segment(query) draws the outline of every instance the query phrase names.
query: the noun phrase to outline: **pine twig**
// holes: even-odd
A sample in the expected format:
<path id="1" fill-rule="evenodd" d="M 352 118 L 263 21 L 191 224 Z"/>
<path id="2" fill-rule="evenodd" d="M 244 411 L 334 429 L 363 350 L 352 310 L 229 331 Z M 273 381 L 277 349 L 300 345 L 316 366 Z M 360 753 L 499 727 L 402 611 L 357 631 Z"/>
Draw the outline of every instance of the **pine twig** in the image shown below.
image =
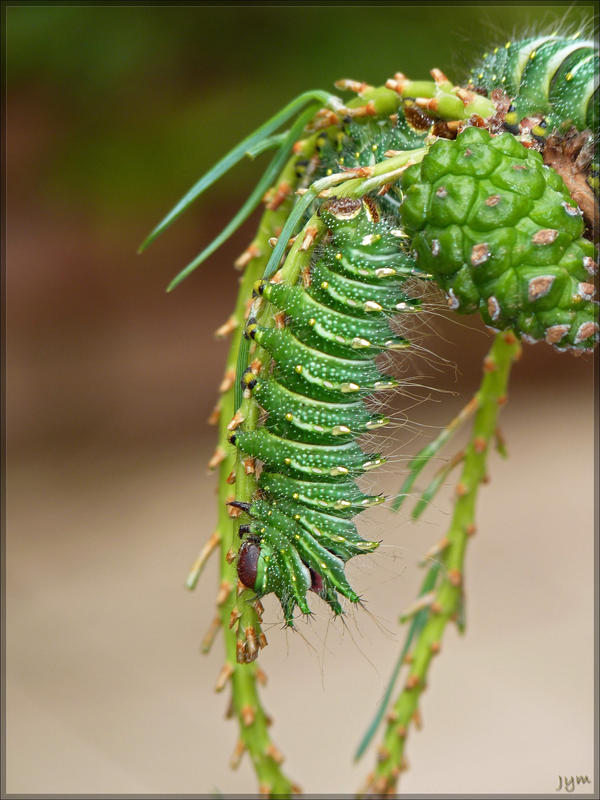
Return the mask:
<path id="1" fill-rule="evenodd" d="M 262 706 L 257 685 L 262 675 L 255 661 L 259 648 L 267 643 L 261 628 L 261 605 L 253 602 L 252 593 L 237 584 L 236 557 L 240 543 L 226 504 L 234 497 L 232 482 L 237 472 L 239 482 L 246 473 L 233 448 L 228 442 L 231 421 L 234 415 L 235 374 L 240 336 L 236 336 L 229 351 L 217 409 L 219 424 L 218 446 L 224 454 L 219 466 L 219 505 L 218 528 L 220 543 L 220 587 L 217 599 L 217 611 L 225 642 L 225 662 L 214 689 L 221 691 L 230 683 L 232 696 L 232 711 L 238 719 L 240 735 L 235 761 L 239 760 L 245 751 L 249 754 L 258 780 L 260 792 L 270 796 L 288 796 L 298 790 L 280 766 L 283 758 L 271 740 L 268 728 L 270 720 Z M 244 269 L 231 327 L 237 332 L 243 329 L 248 311 L 247 302 L 255 282 L 263 273 L 271 252 L 268 240 L 282 228 L 293 200 L 290 196 L 277 209 L 269 209 L 263 214 L 256 237 L 238 261 L 237 266 Z M 310 155 L 314 146 L 314 137 L 310 137 L 288 162 L 278 179 L 278 183 L 286 181 L 293 186 L 296 180 L 295 165 L 297 159 Z M 187 584 L 193 589 L 193 578 Z M 249 486 L 252 475 L 248 475 Z"/>
<path id="2" fill-rule="evenodd" d="M 474 532 L 475 507 L 478 491 L 486 475 L 486 463 L 488 450 L 496 435 L 498 414 L 505 401 L 511 365 L 520 356 L 520 343 L 511 331 L 497 334 L 490 351 L 484 362 L 484 376 L 479 390 L 474 398 L 477 409 L 469 442 L 465 450 L 462 473 L 455 491 L 456 497 L 452 520 L 446 537 L 448 544 L 439 555 L 440 567 L 434 598 L 427 608 L 420 611 L 423 622 L 412 651 L 406 658 L 409 668 L 404 687 L 388 715 L 382 746 L 378 748 L 376 768 L 368 777 L 365 794 L 390 795 L 395 793 L 399 776 L 406 767 L 404 755 L 406 737 L 410 726 L 419 716 L 419 699 L 426 685 L 429 667 L 433 656 L 440 651 L 442 637 L 448 621 L 458 621 L 461 615 L 465 551 L 468 539 Z"/>

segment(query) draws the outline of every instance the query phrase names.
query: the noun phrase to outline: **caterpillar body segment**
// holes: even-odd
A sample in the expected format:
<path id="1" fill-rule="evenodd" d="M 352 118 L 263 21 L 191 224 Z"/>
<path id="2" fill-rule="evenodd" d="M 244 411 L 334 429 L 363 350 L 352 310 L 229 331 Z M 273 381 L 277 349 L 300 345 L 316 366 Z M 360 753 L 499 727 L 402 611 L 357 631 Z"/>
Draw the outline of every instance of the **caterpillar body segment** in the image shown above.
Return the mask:
<path id="1" fill-rule="evenodd" d="M 528 341 L 545 340 L 559 349 L 592 349 L 598 339 L 598 303 L 592 299 L 596 291 L 591 281 L 596 269 L 594 244 L 582 237 L 584 224 L 581 213 L 560 177 L 543 163 L 541 155 L 517 142 L 508 132 L 494 137 L 486 130 L 470 126 L 453 141 L 438 140 L 421 163 L 407 170 L 403 177 L 404 201 L 400 211 L 407 230 L 413 234 L 412 242 L 417 263 L 432 274 L 447 293 L 450 308 L 465 314 L 479 310 L 486 324 L 496 329 L 511 328 Z M 474 156 L 489 167 L 477 180 L 465 174 L 465 166 Z"/>
<path id="2" fill-rule="evenodd" d="M 265 494 L 279 500 L 286 500 L 291 499 L 310 509 L 350 519 L 366 509 L 384 502 L 385 498 L 380 495 L 370 495 L 363 493 L 352 480 L 344 480 L 336 482 L 299 481 L 281 474 L 263 471 L 258 481 L 258 486 Z"/>
<path id="3" fill-rule="evenodd" d="M 329 443 L 347 439 L 373 430 L 388 424 L 389 419 L 382 415 L 370 413 L 362 400 L 336 403 L 318 400 L 293 392 L 273 378 L 255 380 L 252 390 L 253 394 L 258 403 L 268 414 L 265 427 L 277 434 L 299 441 Z"/>
<path id="4" fill-rule="evenodd" d="M 339 442 L 334 445 L 328 444 L 315 444 L 287 439 L 276 435 L 263 427 L 255 431 L 241 431 L 231 435 L 230 442 L 235 444 L 246 454 L 257 458 L 284 474 L 300 477 L 318 476 L 322 480 L 335 479 L 345 475 L 357 476 L 383 463 L 384 459 L 379 454 L 365 454 L 354 441 Z"/>
<path id="5" fill-rule="evenodd" d="M 229 438 L 241 452 L 262 462 L 257 493 L 246 510 L 251 522 L 240 527 L 241 535 L 251 539 L 237 565 L 240 579 L 260 596 L 273 591 L 280 600 L 287 624 L 292 624 L 294 608 L 306 615 L 306 581 L 299 576 L 298 558 L 311 576 L 309 588 L 321 596 L 336 614 L 341 612 L 338 594 L 355 603 L 360 600 L 344 575 L 344 563 L 353 556 L 374 551 L 378 544 L 361 539 L 352 520 L 358 513 L 385 500 L 381 496 L 364 494 L 354 480 L 385 462 L 383 455 L 363 451 L 356 438 L 388 423 L 388 418 L 370 411 L 364 401 L 377 392 L 394 388 L 399 382 L 382 374 L 375 360 L 380 351 L 408 347 L 406 338 L 396 335 L 390 325 L 390 316 L 416 306 L 406 284 L 409 278 L 419 273 L 394 225 L 381 215 L 378 204 L 369 196 L 362 198 L 333 197 L 322 202 L 318 215 L 326 227 L 309 265 L 295 284 L 261 280 L 254 286 L 254 295 L 284 315 L 274 327 L 249 318 L 245 334 L 270 355 L 271 364 L 257 375 L 247 369 L 241 383 L 267 415 L 260 426 L 247 430 L 242 423 Z"/>
<path id="6" fill-rule="evenodd" d="M 356 327 L 352 318 L 316 300 L 301 286 L 289 286 L 278 284 L 261 283 L 258 287 L 258 293 L 264 296 L 275 306 L 285 311 L 290 317 L 290 328 L 298 338 L 308 345 L 332 354 L 353 358 L 359 353 L 372 355 L 383 348 L 401 347 L 405 340 L 394 336 L 386 318 L 366 319 L 361 322 L 361 337 L 356 337 Z"/>
<path id="7" fill-rule="evenodd" d="M 548 128 L 562 129 L 574 126 L 580 130 L 587 128 L 594 129 L 597 124 L 597 103 L 599 60 L 597 47 L 593 41 L 576 36 L 568 38 L 556 35 L 548 35 L 507 43 L 484 55 L 480 63 L 471 70 L 469 84 L 485 90 L 489 93 L 496 89 L 503 89 L 512 99 L 512 105 L 504 120 L 508 125 L 515 126 L 524 118 L 535 115 L 542 115 Z"/>

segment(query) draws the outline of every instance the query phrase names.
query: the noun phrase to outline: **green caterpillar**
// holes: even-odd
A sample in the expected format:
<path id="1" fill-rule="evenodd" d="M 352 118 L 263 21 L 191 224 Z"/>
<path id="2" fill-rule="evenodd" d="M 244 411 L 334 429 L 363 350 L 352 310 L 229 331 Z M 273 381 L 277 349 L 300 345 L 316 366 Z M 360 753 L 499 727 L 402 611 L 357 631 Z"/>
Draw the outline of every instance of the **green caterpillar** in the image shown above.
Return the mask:
<path id="1" fill-rule="evenodd" d="M 512 99 L 512 104 L 505 118 L 505 123 L 513 133 L 519 134 L 519 122 L 527 117 L 538 115 L 544 117 L 533 131 L 539 135 L 545 135 L 545 129 L 564 129 L 573 125 L 580 130 L 587 128 L 595 130 L 597 123 L 599 57 L 595 43 L 578 35 L 567 38 L 555 34 L 528 38 L 517 42 L 508 42 L 483 56 L 482 61 L 471 70 L 469 84 L 490 93 L 495 90 L 504 90 Z"/>
<path id="2" fill-rule="evenodd" d="M 239 527 L 244 539 L 237 562 L 239 579 L 260 597 L 272 591 L 279 597 L 287 624 L 292 624 L 296 605 L 304 615 L 311 612 L 305 597 L 310 588 L 325 600 L 336 614 L 342 613 L 338 593 L 355 603 L 360 599 L 345 577 L 344 563 L 354 555 L 373 551 L 379 544 L 360 538 L 351 518 L 384 499 L 361 492 L 354 479 L 386 461 L 378 454 L 364 453 L 355 438 L 389 423 L 387 417 L 370 412 L 364 402 L 369 395 L 394 388 L 398 382 L 382 374 L 374 360 L 381 351 L 407 348 L 408 340 L 393 333 L 387 317 L 419 307 L 406 292 L 405 282 L 418 272 L 403 245 L 403 239 L 387 220 L 381 219 L 375 202 L 367 196 L 362 199 L 334 198 L 321 204 L 319 215 L 326 227 L 323 244 L 297 285 L 259 281 L 255 293 L 286 313 L 284 328 L 258 326 L 250 317 L 245 334 L 269 353 L 273 361 L 270 372 L 257 378 L 251 369 L 244 372 L 243 385 L 268 414 L 265 424 L 254 431 L 236 430 L 229 438 L 244 454 L 260 459 L 263 465 L 258 483 L 259 493 L 251 504 L 237 506 L 250 515 L 252 522 Z"/>

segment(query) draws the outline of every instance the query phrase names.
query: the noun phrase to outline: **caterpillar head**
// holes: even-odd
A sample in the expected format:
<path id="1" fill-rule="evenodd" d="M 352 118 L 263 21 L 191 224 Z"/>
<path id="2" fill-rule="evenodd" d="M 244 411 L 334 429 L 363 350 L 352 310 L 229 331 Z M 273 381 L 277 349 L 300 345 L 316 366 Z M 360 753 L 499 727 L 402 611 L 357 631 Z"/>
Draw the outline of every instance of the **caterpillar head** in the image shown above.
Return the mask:
<path id="1" fill-rule="evenodd" d="M 245 539 L 241 546 L 238 554 L 237 569 L 238 578 L 244 586 L 257 592 L 257 594 L 262 594 L 266 588 L 266 569 L 265 558 L 258 537 L 251 536 Z M 250 529 L 250 526 L 244 526 L 245 528 Z"/>

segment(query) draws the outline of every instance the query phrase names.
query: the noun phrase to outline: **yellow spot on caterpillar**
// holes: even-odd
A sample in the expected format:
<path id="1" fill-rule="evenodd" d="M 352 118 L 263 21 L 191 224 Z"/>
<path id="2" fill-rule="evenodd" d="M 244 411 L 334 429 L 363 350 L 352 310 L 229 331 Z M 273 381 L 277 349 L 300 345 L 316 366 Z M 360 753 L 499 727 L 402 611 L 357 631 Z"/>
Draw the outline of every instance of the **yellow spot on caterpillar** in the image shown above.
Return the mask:
<path id="1" fill-rule="evenodd" d="M 311 326 L 313 326 L 317 323 L 316 322 L 315 318 L 311 318 L 308 320 L 308 324 Z"/>
<path id="2" fill-rule="evenodd" d="M 301 364 L 299 364 L 295 366 L 295 370 L 298 374 L 302 373 L 303 368 Z"/>
<path id="3" fill-rule="evenodd" d="M 323 289 L 327 289 L 329 285 L 330 284 L 326 281 L 323 281 L 321 284 L 321 288 Z"/>
<path id="4" fill-rule="evenodd" d="M 287 457 L 284 459 L 284 463 L 287 465 L 290 465 L 291 463 L 291 458 Z"/>
<path id="5" fill-rule="evenodd" d="M 506 48 L 504 49 L 509 49 L 511 45 L 511 41 L 507 41 L 504 47 Z"/>
<path id="6" fill-rule="evenodd" d="M 337 260 L 341 260 L 343 256 L 341 252 L 337 252 L 335 257 Z"/>
<path id="7" fill-rule="evenodd" d="M 373 146 L 372 144 L 372 151 L 375 152 L 377 151 L 378 147 L 375 143 Z"/>
<path id="8" fill-rule="evenodd" d="M 295 534 L 295 538 L 296 540 L 300 540 L 300 536 L 299 534 Z"/>
<path id="9" fill-rule="evenodd" d="M 480 79 L 484 78 L 483 77 L 483 73 L 480 72 L 477 77 Z"/>
<path id="10" fill-rule="evenodd" d="M 293 519 L 300 520 L 300 514 L 295 514 Z"/>
<path id="11" fill-rule="evenodd" d="M 566 82 L 567 81 L 571 81 L 573 78 L 573 74 L 572 72 L 568 72 L 565 77 Z"/>
<path id="12" fill-rule="evenodd" d="M 356 159 L 357 157 L 357 160 L 360 156 L 360 152 L 358 151 L 354 153 Z"/>
<path id="13" fill-rule="evenodd" d="M 487 59 L 489 54 L 488 53 L 484 53 L 482 58 L 485 59 Z"/>
<path id="14" fill-rule="evenodd" d="M 292 414 L 288 412 L 285 416 L 286 420 L 288 421 L 292 421 L 293 420 L 293 416 Z"/>
<path id="15" fill-rule="evenodd" d="M 536 50 L 534 50 L 530 53 L 529 58 L 530 60 L 534 60 L 537 54 Z"/>
<path id="16" fill-rule="evenodd" d="M 495 81 L 497 80 L 497 76 L 495 73 L 492 77 L 492 80 Z"/>
<path id="17" fill-rule="evenodd" d="M 493 51 L 494 55 L 498 53 L 499 49 L 497 46 Z"/>
<path id="18" fill-rule="evenodd" d="M 340 157 L 338 163 L 341 165 L 343 165 L 345 160 L 344 157 Z"/>
<path id="19" fill-rule="evenodd" d="M 292 498 L 296 500 L 299 499 L 299 493 L 295 492 L 294 494 L 293 492 Z"/>

